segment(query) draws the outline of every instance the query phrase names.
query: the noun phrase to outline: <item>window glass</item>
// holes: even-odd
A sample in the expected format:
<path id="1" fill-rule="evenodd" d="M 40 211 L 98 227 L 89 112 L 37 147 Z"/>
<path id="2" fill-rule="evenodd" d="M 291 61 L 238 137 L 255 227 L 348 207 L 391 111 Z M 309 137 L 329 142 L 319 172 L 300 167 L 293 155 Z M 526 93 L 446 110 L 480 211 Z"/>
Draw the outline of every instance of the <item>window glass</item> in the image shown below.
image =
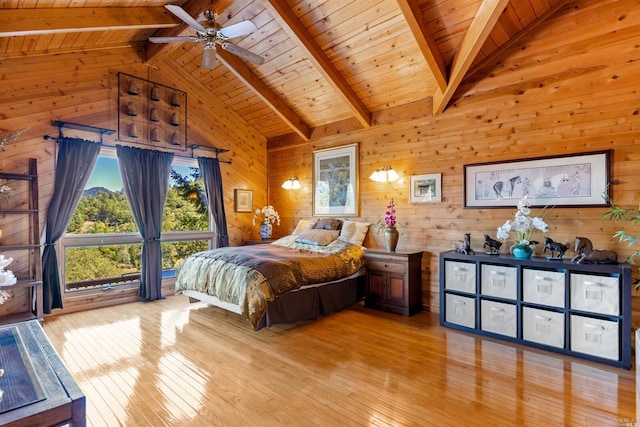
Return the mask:
<path id="1" fill-rule="evenodd" d="M 200 176 L 200 170 L 196 167 L 178 164 L 173 163 L 171 171 L 170 188 L 168 192 L 164 210 L 162 232 L 174 231 L 201 230 L 209 230 L 209 220 L 208 209 L 205 190 L 203 181 Z"/>
<path id="2" fill-rule="evenodd" d="M 76 290 L 130 282 L 138 279 L 140 270 L 141 238 L 128 203 L 124 194 L 115 149 L 104 147 L 67 229 L 63 242 L 65 290 Z M 209 249 L 212 239 L 205 189 L 196 160 L 176 157 L 172 166 L 170 184 L 164 209 L 162 231 L 163 270 L 174 270 L 185 257 L 195 252 Z"/>
<path id="3" fill-rule="evenodd" d="M 110 245 L 79 247 L 65 247 L 65 281 L 67 290 L 83 289 L 110 284 L 124 283 L 139 279 L 140 265 L 141 244 L 130 244 L 126 245 Z"/>
<path id="4" fill-rule="evenodd" d="M 100 156 L 76 209 L 66 230 L 67 234 L 94 234 L 117 233 L 129 233 L 138 232 L 129 206 L 124 195 L 122 182 L 120 176 L 117 158 L 104 156 Z"/>

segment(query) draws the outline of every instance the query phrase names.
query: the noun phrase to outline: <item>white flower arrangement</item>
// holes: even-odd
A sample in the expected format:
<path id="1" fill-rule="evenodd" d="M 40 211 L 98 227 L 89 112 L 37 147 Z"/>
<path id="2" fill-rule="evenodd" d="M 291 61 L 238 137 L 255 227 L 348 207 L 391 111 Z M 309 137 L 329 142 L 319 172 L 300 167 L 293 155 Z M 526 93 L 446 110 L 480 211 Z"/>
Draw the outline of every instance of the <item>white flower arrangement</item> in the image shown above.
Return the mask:
<path id="1" fill-rule="evenodd" d="M 17 279 L 13 273 L 9 270 L 4 270 L 4 268 L 12 262 L 14 258 L 7 258 L 6 259 L 4 255 L 0 255 L 0 305 L 5 303 L 11 296 L 11 294 L 4 290 L 3 287 L 8 286 L 12 286 L 17 283 Z"/>
<path id="2" fill-rule="evenodd" d="M 11 296 L 8 292 L 2 289 L 0 289 L 0 305 L 4 304 Z"/>
<path id="3" fill-rule="evenodd" d="M 262 215 L 263 217 L 260 223 L 268 224 L 268 223 L 280 225 L 280 218 L 278 212 L 271 205 L 267 205 L 261 209 L 256 209 L 254 216 L 252 221 L 254 226 L 256 223 L 256 219 Z"/>
<path id="4" fill-rule="evenodd" d="M 507 220 L 502 226 L 498 227 L 496 237 L 503 242 L 508 239 L 511 231 L 515 231 L 517 235 L 517 240 L 516 245 L 529 245 L 533 243 L 538 243 L 531 240 L 534 231 L 539 230 L 544 233 L 548 232 L 548 226 L 541 217 L 530 217 L 531 211 L 531 202 L 525 195 L 517 204 L 518 210 L 513 221 Z M 541 211 L 543 212 L 547 209 L 546 207 Z"/>
<path id="5" fill-rule="evenodd" d="M 9 198 L 10 194 L 10 191 L 13 189 L 6 185 L 0 185 L 0 199 L 4 200 Z"/>

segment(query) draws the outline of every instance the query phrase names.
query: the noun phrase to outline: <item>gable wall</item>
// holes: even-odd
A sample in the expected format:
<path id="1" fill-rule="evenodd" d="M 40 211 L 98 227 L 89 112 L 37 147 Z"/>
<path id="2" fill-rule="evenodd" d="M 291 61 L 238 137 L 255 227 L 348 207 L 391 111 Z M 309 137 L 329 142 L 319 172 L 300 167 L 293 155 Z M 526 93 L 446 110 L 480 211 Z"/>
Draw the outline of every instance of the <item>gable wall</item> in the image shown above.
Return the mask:
<path id="1" fill-rule="evenodd" d="M 157 67 L 142 65 L 138 52 L 132 48 L 125 48 L 72 54 L 40 56 L 0 60 L 0 129 L 15 130 L 29 128 L 20 138 L 0 151 L 0 172 L 27 173 L 27 159 L 31 157 L 38 159 L 40 210 L 40 223 L 43 230 L 47 207 L 53 191 L 56 148 L 54 140 L 44 140 L 43 135 L 58 136 L 58 129 L 50 125 L 52 121 L 59 120 L 117 130 L 117 103 L 118 71 L 187 91 L 188 97 L 188 144 L 211 145 L 230 149 L 219 158 L 233 164 L 221 164 L 224 186 L 224 198 L 231 244 L 239 244 L 248 237 L 257 238 L 258 234 L 251 222 L 252 215 L 247 213 L 235 213 L 233 207 L 234 188 L 253 189 L 255 204 L 265 204 L 267 197 L 265 182 L 267 178 L 266 141 L 229 110 L 208 91 L 194 85 L 189 77 L 180 76 L 171 65 L 161 64 Z M 16 223 L 10 215 L 0 219 L 1 238 L 0 246 L 24 242 L 24 224 Z M 16 289 L 14 297 L 0 307 L 0 315 L 25 310 L 29 303 L 28 298 Z M 99 304 L 111 298 L 122 298 L 118 291 L 113 293 L 100 292 L 93 297 L 93 303 Z M 64 136 L 76 136 L 97 141 L 100 137 L 96 134 L 64 129 Z M 16 259 L 10 269 L 17 273 L 26 268 L 24 260 Z M 115 145 L 116 134 L 105 137 L 105 144 Z M 23 200 L 22 195 L 14 193 L 12 201 Z M 130 299 L 136 301 L 135 292 L 131 292 Z M 65 309 L 74 307 L 65 302 Z"/>
<path id="2" fill-rule="evenodd" d="M 640 48 L 637 43 L 640 36 L 640 7 L 636 5 L 630 11 L 628 2 L 575 1 L 577 7 L 551 19 L 508 53 L 498 67 L 488 70 L 474 82 L 460 88 L 455 102 L 440 115 L 319 138 L 285 147 L 269 141 L 269 201 L 280 213 L 284 223 L 274 231 L 280 235 L 290 233 L 298 219 L 312 217 L 312 151 L 357 142 L 360 148 L 360 219 L 372 222 L 384 218 L 386 204 L 392 197 L 396 202 L 400 236 L 398 250 L 424 250 L 422 281 L 424 306 L 438 312 L 439 252 L 453 249 L 454 241 L 462 239 L 464 233 L 471 233 L 473 249 L 481 252 L 484 233 L 495 237 L 496 228 L 514 216 L 515 208 L 485 209 L 463 209 L 463 165 L 484 162 L 504 161 L 612 149 L 612 196 L 620 204 L 637 207 L 640 200 L 640 100 L 638 94 Z M 557 241 L 572 243 L 577 235 L 589 237 L 597 248 L 615 249 L 623 260 L 630 252 L 629 248 L 611 240 L 617 226 L 598 220 L 605 208 L 554 208 L 545 218 L 551 227 L 548 236 Z M 442 204 L 409 204 L 409 176 L 442 172 Z M 375 183 L 367 178 L 372 172 L 386 165 L 393 167 L 403 178 L 390 184 Z M 302 190 L 287 192 L 279 187 L 291 175 L 299 176 Z M 383 247 L 382 236 L 370 231 L 364 246 Z M 404 110 L 397 113 L 408 117 L 416 113 Z"/>

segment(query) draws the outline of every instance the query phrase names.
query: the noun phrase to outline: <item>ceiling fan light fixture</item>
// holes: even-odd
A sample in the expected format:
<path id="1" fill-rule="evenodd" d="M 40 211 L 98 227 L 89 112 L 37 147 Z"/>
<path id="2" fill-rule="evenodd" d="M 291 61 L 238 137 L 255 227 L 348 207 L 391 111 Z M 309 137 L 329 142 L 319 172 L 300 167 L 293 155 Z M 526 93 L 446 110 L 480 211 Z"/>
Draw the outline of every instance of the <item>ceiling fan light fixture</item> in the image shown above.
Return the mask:
<path id="1" fill-rule="evenodd" d="M 245 36 L 258 30 L 257 26 L 252 22 L 248 20 L 243 21 L 223 27 L 216 23 L 217 14 L 212 9 L 205 11 L 200 15 L 205 19 L 200 23 L 178 5 L 164 5 L 168 10 L 197 32 L 195 36 L 153 37 L 149 37 L 149 41 L 153 43 L 192 42 L 202 42 L 204 46 L 202 65 L 203 69 L 213 69 L 215 65 L 216 49 L 216 44 L 221 44 L 222 48 L 239 57 L 257 65 L 261 65 L 266 60 L 258 55 L 238 46 L 226 42 L 228 39 Z"/>
<path id="2" fill-rule="evenodd" d="M 202 65 L 204 69 L 212 69 L 215 67 L 216 53 L 216 48 L 214 42 L 207 42 L 204 47 L 203 54 L 203 58 Z"/>

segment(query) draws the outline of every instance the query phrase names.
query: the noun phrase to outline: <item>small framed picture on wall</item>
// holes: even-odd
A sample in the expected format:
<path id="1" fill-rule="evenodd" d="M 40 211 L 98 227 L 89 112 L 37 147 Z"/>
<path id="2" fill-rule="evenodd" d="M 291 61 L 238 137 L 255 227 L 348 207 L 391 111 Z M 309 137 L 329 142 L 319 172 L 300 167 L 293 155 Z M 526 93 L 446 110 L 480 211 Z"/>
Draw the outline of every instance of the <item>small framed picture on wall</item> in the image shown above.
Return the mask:
<path id="1" fill-rule="evenodd" d="M 234 208 L 235 212 L 253 212 L 253 203 L 252 190 L 240 189 L 234 189 Z"/>
<path id="2" fill-rule="evenodd" d="M 441 202 L 442 174 L 437 172 L 436 174 L 414 175 L 410 177 L 410 203 L 432 203 Z"/>

